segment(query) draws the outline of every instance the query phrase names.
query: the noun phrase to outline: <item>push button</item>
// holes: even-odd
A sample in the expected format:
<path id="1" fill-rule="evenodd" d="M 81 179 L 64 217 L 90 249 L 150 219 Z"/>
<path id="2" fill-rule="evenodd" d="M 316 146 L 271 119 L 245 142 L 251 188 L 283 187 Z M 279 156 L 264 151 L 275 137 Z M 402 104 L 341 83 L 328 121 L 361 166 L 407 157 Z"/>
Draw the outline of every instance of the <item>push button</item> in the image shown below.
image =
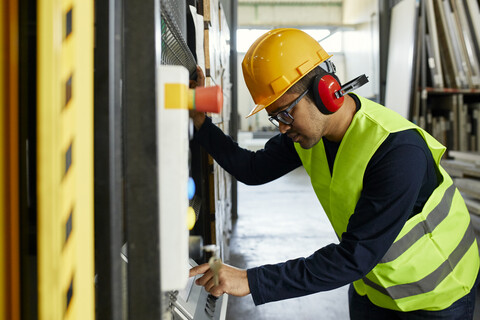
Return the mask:
<path id="1" fill-rule="evenodd" d="M 206 314 L 211 318 L 213 318 L 215 310 L 216 302 L 218 298 L 210 294 L 209 294 L 207 298 L 205 309 Z"/>

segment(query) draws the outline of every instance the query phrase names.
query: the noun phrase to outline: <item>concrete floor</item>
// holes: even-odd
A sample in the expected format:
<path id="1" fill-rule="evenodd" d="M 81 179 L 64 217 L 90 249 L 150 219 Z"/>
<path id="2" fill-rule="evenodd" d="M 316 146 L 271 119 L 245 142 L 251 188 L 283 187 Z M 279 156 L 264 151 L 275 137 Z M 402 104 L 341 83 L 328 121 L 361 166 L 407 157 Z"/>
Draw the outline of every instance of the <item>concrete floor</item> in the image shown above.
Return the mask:
<path id="1" fill-rule="evenodd" d="M 238 213 L 239 217 L 235 224 L 230 245 L 230 264 L 242 268 L 247 268 L 269 263 L 276 263 L 303 256 L 308 256 L 325 245 L 338 241 L 319 203 L 309 182 L 308 176 L 303 168 L 300 168 L 273 182 L 260 186 L 249 186 L 239 183 L 238 188 Z M 227 320 L 299 319 L 318 319 L 321 314 L 321 319 L 348 319 L 348 311 L 347 286 L 338 289 L 295 299 L 271 303 L 256 307 L 250 295 L 242 298 L 230 297 L 228 301 Z"/>

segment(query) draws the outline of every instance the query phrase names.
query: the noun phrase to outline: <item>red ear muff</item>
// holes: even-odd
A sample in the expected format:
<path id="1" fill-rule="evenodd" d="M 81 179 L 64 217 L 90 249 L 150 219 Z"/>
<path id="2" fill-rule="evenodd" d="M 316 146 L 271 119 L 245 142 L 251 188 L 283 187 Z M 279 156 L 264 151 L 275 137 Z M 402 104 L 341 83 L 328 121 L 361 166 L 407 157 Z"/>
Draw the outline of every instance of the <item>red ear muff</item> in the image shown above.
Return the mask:
<path id="1" fill-rule="evenodd" d="M 344 97 L 336 98 L 335 92 L 341 90 L 341 86 L 333 76 L 329 75 L 325 75 L 322 77 L 318 76 L 314 78 L 313 87 L 313 94 L 315 102 L 320 111 L 324 114 L 331 114 L 335 112 L 342 106 L 344 101 Z"/>
<path id="2" fill-rule="evenodd" d="M 313 91 L 314 102 L 319 110 L 324 114 L 331 114 L 335 112 L 343 105 L 344 99 L 344 95 L 363 85 L 368 82 L 368 78 L 364 74 L 358 77 L 341 86 L 334 76 L 330 75 L 325 75 L 321 77 L 317 76 L 314 78 L 312 91 Z"/>

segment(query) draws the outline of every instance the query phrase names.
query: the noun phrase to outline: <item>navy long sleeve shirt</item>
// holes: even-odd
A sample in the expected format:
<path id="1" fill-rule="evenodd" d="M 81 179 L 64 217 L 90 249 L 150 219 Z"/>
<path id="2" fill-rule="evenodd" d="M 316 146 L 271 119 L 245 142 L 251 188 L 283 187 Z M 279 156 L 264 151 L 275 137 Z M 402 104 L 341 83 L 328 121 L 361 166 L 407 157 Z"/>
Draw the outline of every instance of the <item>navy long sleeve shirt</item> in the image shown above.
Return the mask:
<path id="1" fill-rule="evenodd" d="M 432 156 L 424 140 L 416 130 L 408 130 L 389 135 L 373 156 L 366 169 L 363 181 L 363 190 L 349 223 L 338 244 L 331 244 L 321 248 L 308 257 L 295 259 L 281 263 L 256 267 L 247 270 L 248 280 L 253 300 L 256 305 L 305 295 L 337 288 L 364 277 L 381 259 L 394 241 L 408 219 L 422 210 L 424 204 L 438 184 L 435 164 Z M 195 134 L 194 140 L 201 144 L 223 168 L 238 180 L 249 185 L 258 185 L 274 180 L 302 165 L 292 140 L 284 134 L 279 134 L 271 138 L 265 145 L 264 149 L 254 152 L 242 148 L 207 118 L 204 124 Z M 339 144 L 323 138 L 331 173 L 333 168 Z M 357 109 L 361 107 L 358 99 L 352 95 L 357 104 Z"/>

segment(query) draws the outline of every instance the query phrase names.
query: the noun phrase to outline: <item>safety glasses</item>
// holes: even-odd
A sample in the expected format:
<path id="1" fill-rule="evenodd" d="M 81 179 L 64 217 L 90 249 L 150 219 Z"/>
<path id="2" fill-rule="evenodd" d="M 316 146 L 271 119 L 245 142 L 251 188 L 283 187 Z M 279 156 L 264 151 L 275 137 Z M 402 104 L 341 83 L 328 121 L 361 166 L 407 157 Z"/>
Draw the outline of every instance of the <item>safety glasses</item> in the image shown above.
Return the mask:
<path id="1" fill-rule="evenodd" d="M 280 122 L 285 124 L 287 125 L 291 125 L 294 121 L 294 120 L 293 116 L 289 113 L 300 101 L 304 96 L 308 93 L 309 89 L 307 89 L 297 98 L 289 105 L 287 109 L 284 110 L 273 116 L 269 116 L 269 121 L 278 128 L 280 124 Z"/>

